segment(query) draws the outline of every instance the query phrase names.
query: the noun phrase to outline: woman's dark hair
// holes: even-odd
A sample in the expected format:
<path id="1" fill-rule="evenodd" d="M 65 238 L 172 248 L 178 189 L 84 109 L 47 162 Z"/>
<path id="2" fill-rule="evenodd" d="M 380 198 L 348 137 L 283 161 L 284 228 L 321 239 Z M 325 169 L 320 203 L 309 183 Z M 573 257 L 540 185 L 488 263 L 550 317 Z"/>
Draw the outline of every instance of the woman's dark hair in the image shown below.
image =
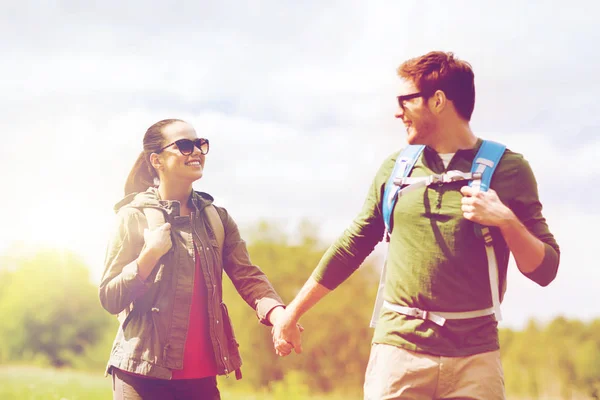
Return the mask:
<path id="1" fill-rule="evenodd" d="M 178 119 L 166 119 L 157 122 L 147 129 L 143 139 L 143 150 L 138 157 L 128 176 L 124 190 L 126 196 L 131 193 L 142 192 L 146 190 L 151 186 L 154 186 L 154 178 L 158 176 L 155 170 L 150 163 L 150 154 L 159 152 L 163 145 L 164 139 L 162 129 L 174 122 L 185 122 Z"/>

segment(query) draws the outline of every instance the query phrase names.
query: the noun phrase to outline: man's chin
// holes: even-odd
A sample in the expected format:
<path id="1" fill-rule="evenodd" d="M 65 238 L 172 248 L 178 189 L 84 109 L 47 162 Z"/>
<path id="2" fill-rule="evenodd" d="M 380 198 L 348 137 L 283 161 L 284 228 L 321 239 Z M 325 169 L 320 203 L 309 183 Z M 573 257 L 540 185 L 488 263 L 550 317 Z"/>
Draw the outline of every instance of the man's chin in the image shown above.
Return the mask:
<path id="1" fill-rule="evenodd" d="M 416 145 L 421 144 L 417 135 L 413 132 L 415 131 L 409 130 L 407 137 L 407 143 L 411 145 Z"/>

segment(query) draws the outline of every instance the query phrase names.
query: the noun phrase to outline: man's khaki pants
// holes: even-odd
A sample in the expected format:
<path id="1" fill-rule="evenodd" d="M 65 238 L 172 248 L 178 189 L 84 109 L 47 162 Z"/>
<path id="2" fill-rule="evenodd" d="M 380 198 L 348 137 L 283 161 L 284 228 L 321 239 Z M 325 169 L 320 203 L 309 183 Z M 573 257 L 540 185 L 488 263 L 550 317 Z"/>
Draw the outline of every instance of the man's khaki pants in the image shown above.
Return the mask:
<path id="1" fill-rule="evenodd" d="M 499 351 L 495 351 L 463 357 L 443 357 L 410 351 L 394 346 L 383 344 L 373 344 L 365 377 L 364 394 L 364 400 L 403 399 L 420 400 L 445 399 L 505 400 L 504 381 Z"/>

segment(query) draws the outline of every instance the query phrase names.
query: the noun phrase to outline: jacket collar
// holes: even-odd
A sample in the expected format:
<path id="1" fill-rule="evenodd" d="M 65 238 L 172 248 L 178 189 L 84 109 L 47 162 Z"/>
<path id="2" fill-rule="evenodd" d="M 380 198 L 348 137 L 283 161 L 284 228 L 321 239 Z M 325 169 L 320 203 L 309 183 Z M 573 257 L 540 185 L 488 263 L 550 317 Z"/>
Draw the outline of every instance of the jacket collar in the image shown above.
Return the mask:
<path id="1" fill-rule="evenodd" d="M 156 187 L 150 187 L 144 192 L 130 194 L 118 202 L 114 207 L 115 212 L 118 212 L 123 207 L 146 208 L 157 208 L 163 210 L 169 215 L 179 216 L 180 212 L 180 202 L 172 200 L 162 200 Z M 213 197 L 206 192 L 192 191 L 189 198 L 189 204 L 194 210 L 194 212 L 198 213 L 213 202 Z"/>

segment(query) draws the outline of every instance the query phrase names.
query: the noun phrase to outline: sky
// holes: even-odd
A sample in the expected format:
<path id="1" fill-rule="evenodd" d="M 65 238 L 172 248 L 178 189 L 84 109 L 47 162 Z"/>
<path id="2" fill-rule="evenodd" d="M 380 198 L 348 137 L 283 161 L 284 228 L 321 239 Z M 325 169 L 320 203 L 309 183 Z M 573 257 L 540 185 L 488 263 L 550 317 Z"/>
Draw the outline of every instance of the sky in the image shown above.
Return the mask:
<path id="1" fill-rule="evenodd" d="M 386 156 L 405 145 L 405 127 L 395 118 L 396 67 L 404 60 L 435 50 L 450 51 L 473 66 L 478 97 L 470 125 L 477 136 L 505 143 L 512 150 L 523 154 L 534 170 L 547 221 L 561 248 L 561 264 L 557 279 L 544 289 L 523 277 L 511 262 L 502 326 L 520 328 L 532 317 L 544 322 L 559 315 L 586 320 L 600 317 L 597 289 L 600 278 L 600 263 L 596 258 L 600 164 L 600 104 L 596 97 L 600 90 L 600 53 L 593 50 L 600 39 L 600 3 L 593 1 L 552 2 L 548 1 L 253 1 L 106 2 L 46 1 L 21 1 L 0 5 L 0 93 L 0 167 L 4 192 L 0 199 L 3 223 L 0 229 L 0 253 L 15 247 L 58 247 L 74 251 L 84 259 L 95 283 L 100 280 L 106 243 L 115 221 L 112 206 L 121 198 L 125 179 L 142 147 L 142 137 L 148 126 L 163 118 L 181 118 L 191 123 L 199 135 L 212 141 L 203 178 L 194 187 L 214 195 L 216 204 L 226 207 L 244 232 L 262 219 L 280 223 L 293 235 L 300 220 L 309 219 L 320 227 L 318 234 L 326 244 L 342 233 L 360 209 L 373 176 Z"/>

